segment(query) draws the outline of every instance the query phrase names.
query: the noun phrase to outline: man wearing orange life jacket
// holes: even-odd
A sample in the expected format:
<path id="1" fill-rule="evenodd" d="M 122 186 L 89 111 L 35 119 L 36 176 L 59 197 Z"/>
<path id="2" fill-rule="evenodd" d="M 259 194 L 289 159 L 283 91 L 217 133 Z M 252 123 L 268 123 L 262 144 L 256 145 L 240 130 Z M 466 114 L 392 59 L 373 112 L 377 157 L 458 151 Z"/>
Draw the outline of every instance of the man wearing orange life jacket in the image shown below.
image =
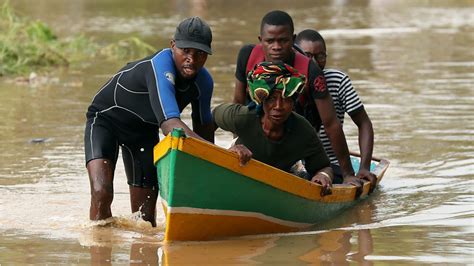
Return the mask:
<path id="1" fill-rule="evenodd" d="M 292 18 L 285 12 L 277 10 L 268 13 L 263 17 L 260 28 L 259 45 L 246 45 L 240 50 L 237 61 L 236 76 L 234 95 L 234 103 L 248 104 L 247 74 L 255 64 L 264 61 L 270 61 L 275 62 L 282 61 L 294 67 L 307 76 L 308 85 L 301 97 L 298 100 L 295 108 L 297 112 L 306 117 L 315 128 L 319 128 L 322 122 L 328 135 L 342 170 L 343 178 L 343 183 L 355 185 L 360 190 L 363 184 L 363 180 L 371 181 L 371 189 L 375 188 L 376 182 L 372 175 L 359 175 L 356 177 L 350 161 L 349 152 L 342 127 L 337 117 L 331 97 L 326 87 L 323 71 L 311 60 L 303 55 L 294 52 L 293 48 L 294 40 L 294 28 Z"/>

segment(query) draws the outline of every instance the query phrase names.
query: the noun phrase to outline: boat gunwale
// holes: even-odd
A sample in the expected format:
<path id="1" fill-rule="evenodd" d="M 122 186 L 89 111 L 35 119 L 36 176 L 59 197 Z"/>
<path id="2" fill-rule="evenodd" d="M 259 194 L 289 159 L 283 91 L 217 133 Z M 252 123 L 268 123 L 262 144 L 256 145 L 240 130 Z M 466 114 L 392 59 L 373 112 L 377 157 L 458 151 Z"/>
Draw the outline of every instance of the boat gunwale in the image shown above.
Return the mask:
<path id="1" fill-rule="evenodd" d="M 278 189 L 309 200 L 327 203 L 336 203 L 347 202 L 357 200 L 356 189 L 354 186 L 346 184 L 333 184 L 332 195 L 320 196 L 322 186 L 291 174 L 256 160 L 252 159 L 244 166 L 240 166 L 237 154 L 214 144 L 191 137 L 174 135 L 170 133 L 154 147 L 154 165 L 171 150 L 178 150 L 211 163 L 260 182 Z M 389 161 L 381 158 L 373 158 L 373 161 L 379 162 L 375 170 L 377 174 L 377 183 L 379 183 L 383 176 L 389 165 Z M 370 185 L 367 181 L 363 186 L 363 191 L 359 197 L 362 198 L 368 196 Z M 230 156 L 236 160 L 229 160 L 221 159 Z M 358 156 L 357 153 L 352 152 L 351 155 Z"/>

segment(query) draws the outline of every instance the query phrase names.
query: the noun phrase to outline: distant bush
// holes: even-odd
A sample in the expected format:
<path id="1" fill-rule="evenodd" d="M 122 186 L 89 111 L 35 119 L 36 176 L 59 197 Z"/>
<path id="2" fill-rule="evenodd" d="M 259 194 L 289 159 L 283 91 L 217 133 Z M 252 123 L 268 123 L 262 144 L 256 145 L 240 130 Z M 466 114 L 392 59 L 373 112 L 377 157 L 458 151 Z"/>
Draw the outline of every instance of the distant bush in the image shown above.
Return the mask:
<path id="1" fill-rule="evenodd" d="M 66 66 L 97 56 L 102 56 L 106 59 L 110 60 L 123 59 L 133 59 L 145 56 L 151 53 L 155 50 L 152 46 L 135 37 L 133 37 L 123 40 L 101 47 L 91 39 L 81 35 L 71 37 L 63 39 L 58 38 L 48 26 L 42 22 L 20 17 L 14 13 L 7 0 L 1 7 L 0 14 L 0 76 L 23 74 L 44 69 L 51 67 Z"/>
<path id="2" fill-rule="evenodd" d="M 118 42 L 110 44 L 100 49 L 100 53 L 105 56 L 109 58 L 122 59 L 137 59 L 145 56 L 150 54 L 155 51 L 155 48 L 140 39 L 136 37 L 131 37 L 126 39 L 120 40 Z"/>

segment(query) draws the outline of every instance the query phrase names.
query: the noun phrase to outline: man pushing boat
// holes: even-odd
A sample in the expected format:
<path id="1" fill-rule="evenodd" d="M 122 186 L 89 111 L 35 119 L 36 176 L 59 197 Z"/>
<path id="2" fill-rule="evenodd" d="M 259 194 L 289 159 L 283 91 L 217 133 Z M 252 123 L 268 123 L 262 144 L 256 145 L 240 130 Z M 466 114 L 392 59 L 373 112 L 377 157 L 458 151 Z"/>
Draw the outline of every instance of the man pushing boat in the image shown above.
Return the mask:
<path id="1" fill-rule="evenodd" d="M 203 67 L 211 50 L 212 35 L 210 27 L 198 17 L 191 17 L 181 22 L 178 26 L 169 47 L 143 59 L 127 64 L 106 83 L 95 96 L 87 112 L 87 121 L 84 140 L 85 144 L 86 164 L 90 180 L 91 194 L 90 220 L 100 220 L 112 217 L 111 206 L 113 198 L 113 182 L 119 147 L 121 147 L 124 164 L 129 186 L 132 213 L 140 211 L 143 219 L 156 226 L 155 212 L 158 193 L 157 172 L 153 164 L 153 146 L 159 142 L 159 127 L 166 136 L 175 127 L 183 128 L 188 136 L 214 141 L 214 127 L 211 117 L 210 103 L 213 90 L 213 80 L 208 71 Z M 188 104 L 192 105 L 192 131 L 180 118 L 181 112 Z"/>

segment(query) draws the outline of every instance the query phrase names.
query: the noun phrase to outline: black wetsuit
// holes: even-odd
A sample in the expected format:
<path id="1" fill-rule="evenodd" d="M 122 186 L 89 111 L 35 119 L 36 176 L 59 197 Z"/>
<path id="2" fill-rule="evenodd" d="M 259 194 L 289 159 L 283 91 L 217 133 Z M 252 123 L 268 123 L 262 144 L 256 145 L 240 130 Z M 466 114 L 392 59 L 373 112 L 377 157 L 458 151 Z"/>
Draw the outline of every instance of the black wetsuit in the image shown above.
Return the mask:
<path id="1" fill-rule="evenodd" d="M 192 120 L 204 124 L 212 122 L 210 104 L 213 88 L 213 82 L 212 78 L 206 69 L 202 68 L 194 80 L 182 80 L 178 78 L 172 56 L 171 49 L 164 49 L 144 59 L 128 64 L 112 77 L 97 93 L 87 111 L 87 122 L 85 132 L 85 147 L 86 163 L 94 159 L 108 159 L 115 163 L 118 156 L 118 147 L 122 146 L 122 154 L 129 185 L 141 187 L 157 187 L 157 181 L 156 170 L 153 164 L 153 148 L 159 141 L 158 130 L 162 122 L 172 118 L 179 118 L 182 111 L 190 102 L 192 106 Z"/>

